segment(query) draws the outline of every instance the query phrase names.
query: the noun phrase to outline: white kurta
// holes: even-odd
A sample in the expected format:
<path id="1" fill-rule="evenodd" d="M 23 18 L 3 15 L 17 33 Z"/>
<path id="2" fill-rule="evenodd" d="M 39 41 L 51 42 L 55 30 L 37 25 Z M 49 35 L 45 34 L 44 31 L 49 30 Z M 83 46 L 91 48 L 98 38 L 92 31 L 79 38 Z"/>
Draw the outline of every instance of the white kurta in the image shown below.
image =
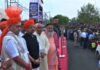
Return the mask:
<path id="1" fill-rule="evenodd" d="M 30 63 L 28 56 L 28 52 L 26 47 L 25 42 L 22 38 L 20 38 L 11 32 L 7 32 L 9 33 L 4 37 L 3 42 L 2 53 L 1 54 L 4 61 L 7 61 L 8 59 L 12 59 L 17 56 L 20 56 L 26 63 Z M 25 70 L 25 69 L 17 64 L 15 64 L 17 63 L 13 61 L 13 65 L 12 66 L 13 70 L 19 70 L 17 69 L 21 70 Z M 18 44 L 19 42 L 20 44 L 21 45 Z"/>
<path id="2" fill-rule="evenodd" d="M 40 35 L 38 34 L 36 33 L 38 32 L 34 32 L 34 33 L 36 36 L 39 43 L 39 48 L 40 52 L 45 52 L 43 53 L 47 54 L 44 58 L 41 58 L 40 69 L 41 70 L 48 70 L 48 61 L 47 60 L 48 51 L 50 47 L 50 45 L 47 37 L 43 31 Z"/>
<path id="3" fill-rule="evenodd" d="M 97 50 L 100 56 L 100 45 L 97 45 L 96 52 Z"/>

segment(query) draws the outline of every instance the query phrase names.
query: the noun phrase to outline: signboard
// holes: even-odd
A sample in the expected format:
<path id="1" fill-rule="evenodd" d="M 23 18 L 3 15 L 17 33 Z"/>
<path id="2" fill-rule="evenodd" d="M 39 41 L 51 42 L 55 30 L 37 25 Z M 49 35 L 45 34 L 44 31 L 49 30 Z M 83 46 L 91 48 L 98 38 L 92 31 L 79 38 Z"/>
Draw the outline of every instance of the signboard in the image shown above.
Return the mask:
<path id="1" fill-rule="evenodd" d="M 29 9 L 29 18 L 32 19 L 36 19 L 36 21 L 39 21 L 37 22 L 42 21 L 43 21 L 43 10 L 41 6 L 42 5 L 38 5 L 40 4 L 36 2 L 30 2 Z"/>
<path id="2" fill-rule="evenodd" d="M 29 8 L 29 17 L 38 16 L 38 3 L 35 3 L 31 2 Z"/>

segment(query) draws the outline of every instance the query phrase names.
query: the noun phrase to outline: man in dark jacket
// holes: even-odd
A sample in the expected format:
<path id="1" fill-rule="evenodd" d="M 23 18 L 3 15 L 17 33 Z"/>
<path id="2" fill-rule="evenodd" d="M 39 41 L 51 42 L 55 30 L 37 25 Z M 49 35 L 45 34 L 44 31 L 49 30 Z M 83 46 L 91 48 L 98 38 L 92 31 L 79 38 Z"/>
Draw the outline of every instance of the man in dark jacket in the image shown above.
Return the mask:
<path id="1" fill-rule="evenodd" d="M 56 18 L 52 20 L 54 21 L 52 22 L 54 26 L 54 30 L 57 34 L 59 38 L 61 36 L 61 32 L 59 24 L 59 19 Z"/>
<path id="2" fill-rule="evenodd" d="M 26 32 L 23 37 L 26 41 L 27 46 L 29 53 L 31 57 L 30 57 L 32 64 L 33 70 L 38 70 L 39 68 L 40 61 L 39 58 L 39 45 L 37 39 L 35 35 L 33 35 L 34 29 L 34 21 L 33 20 L 29 20 L 27 21 L 26 21 L 23 27 L 24 27 L 24 29 Z"/>

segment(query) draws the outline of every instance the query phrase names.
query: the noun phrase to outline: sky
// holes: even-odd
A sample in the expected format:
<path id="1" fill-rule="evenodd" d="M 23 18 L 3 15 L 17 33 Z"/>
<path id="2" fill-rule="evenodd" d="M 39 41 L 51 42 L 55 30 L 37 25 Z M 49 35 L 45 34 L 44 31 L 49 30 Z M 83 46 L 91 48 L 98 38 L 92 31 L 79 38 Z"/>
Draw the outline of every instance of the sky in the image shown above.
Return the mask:
<path id="1" fill-rule="evenodd" d="M 100 0 L 43 0 L 44 2 L 43 6 L 44 12 L 46 12 L 50 18 L 51 17 L 52 17 L 59 14 L 66 16 L 70 18 L 77 17 L 77 13 L 79 13 L 76 11 L 80 10 L 80 9 L 82 6 L 87 4 L 90 3 L 94 5 L 96 6 L 94 7 L 97 7 L 100 11 Z M 21 4 L 26 7 L 28 8 L 29 6 L 29 1 L 31 0 L 19 0 L 20 4 Z M 5 0 L 0 0 L 0 8 L 5 8 Z M 23 16 L 22 14 L 23 18 L 24 19 L 28 19 L 28 15 L 27 11 L 24 11 Z"/>
<path id="2" fill-rule="evenodd" d="M 79 13 L 76 11 L 80 10 L 80 8 L 84 5 L 88 5 L 86 4 L 90 3 L 94 5 L 99 8 L 100 8 L 100 0 L 44 0 L 44 7 L 45 11 L 49 11 L 51 16 L 54 16 L 58 14 L 63 14 L 61 15 L 68 16 L 70 18 L 77 17 L 77 13 Z"/>

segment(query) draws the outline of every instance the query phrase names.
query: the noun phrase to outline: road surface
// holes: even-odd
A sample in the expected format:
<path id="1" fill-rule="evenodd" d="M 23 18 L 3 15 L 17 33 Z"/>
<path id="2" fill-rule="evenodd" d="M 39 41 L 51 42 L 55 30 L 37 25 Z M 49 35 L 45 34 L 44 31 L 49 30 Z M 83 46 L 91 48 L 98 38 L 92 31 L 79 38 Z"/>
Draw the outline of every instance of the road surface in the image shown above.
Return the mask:
<path id="1" fill-rule="evenodd" d="M 68 43 L 68 49 L 69 63 L 69 70 L 98 70 L 98 64 L 96 59 L 95 54 L 94 52 L 88 49 L 84 49 L 80 47 L 73 47 L 73 45 L 71 41 L 69 42 Z"/>

